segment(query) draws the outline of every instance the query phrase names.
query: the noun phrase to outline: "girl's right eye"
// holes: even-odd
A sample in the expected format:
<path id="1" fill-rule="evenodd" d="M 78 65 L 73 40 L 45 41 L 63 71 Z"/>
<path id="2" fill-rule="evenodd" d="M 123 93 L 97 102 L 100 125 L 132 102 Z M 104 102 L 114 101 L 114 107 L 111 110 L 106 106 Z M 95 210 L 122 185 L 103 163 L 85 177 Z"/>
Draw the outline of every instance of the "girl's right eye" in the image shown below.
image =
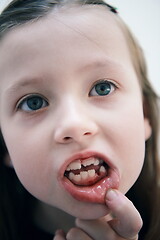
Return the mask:
<path id="1" fill-rule="evenodd" d="M 25 112 L 32 112 L 37 111 L 48 106 L 48 102 L 42 97 L 38 95 L 33 95 L 26 97 L 19 101 L 17 109 L 19 109 Z"/>

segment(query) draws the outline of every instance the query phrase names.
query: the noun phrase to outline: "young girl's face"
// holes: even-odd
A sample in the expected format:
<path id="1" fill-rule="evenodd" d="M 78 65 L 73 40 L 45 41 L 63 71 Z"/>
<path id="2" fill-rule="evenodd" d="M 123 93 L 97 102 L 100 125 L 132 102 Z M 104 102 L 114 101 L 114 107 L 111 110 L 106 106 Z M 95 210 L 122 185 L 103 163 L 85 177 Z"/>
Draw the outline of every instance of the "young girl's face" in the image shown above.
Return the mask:
<path id="1" fill-rule="evenodd" d="M 103 8 L 92 8 L 87 6 L 82 8 L 63 9 L 34 23 L 19 27 L 6 35 L 0 44 L 0 122 L 3 135 L 14 167 L 23 185 L 37 198 L 81 218 L 96 218 L 108 213 L 104 204 L 104 198 L 106 191 L 110 188 L 117 188 L 125 194 L 136 180 L 139 175 L 144 161 L 145 141 L 150 136 L 150 127 L 143 115 L 142 97 L 139 83 L 132 64 L 125 39 L 120 29 L 115 22 L 114 15 Z"/>

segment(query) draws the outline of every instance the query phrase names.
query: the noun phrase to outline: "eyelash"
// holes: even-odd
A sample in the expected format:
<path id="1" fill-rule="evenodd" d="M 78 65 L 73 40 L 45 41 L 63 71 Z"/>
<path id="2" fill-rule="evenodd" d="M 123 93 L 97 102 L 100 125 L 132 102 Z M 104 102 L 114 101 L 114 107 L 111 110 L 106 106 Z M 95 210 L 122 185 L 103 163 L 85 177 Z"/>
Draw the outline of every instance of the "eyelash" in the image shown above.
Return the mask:
<path id="1" fill-rule="evenodd" d="M 104 79 L 100 80 L 98 80 L 94 85 L 89 93 L 89 96 L 107 96 L 111 94 L 113 92 L 118 88 L 116 84 L 111 81 Z M 101 91 L 101 95 L 100 92 L 98 95 L 97 91 L 99 90 Z M 98 86 L 99 88 L 101 84 L 101 88 L 98 89 Z"/>
<path id="2" fill-rule="evenodd" d="M 18 103 L 16 108 L 19 110 L 21 110 L 25 112 L 35 112 L 39 110 L 48 106 L 49 105 L 47 100 L 42 96 L 38 94 L 30 94 L 32 95 L 28 95 L 21 99 Z M 29 108 L 29 104 L 32 104 L 32 108 L 33 108 L 35 109 L 31 109 L 31 105 Z M 37 106 L 37 110 L 36 108 Z M 37 105 L 38 104 L 40 105 Z"/>

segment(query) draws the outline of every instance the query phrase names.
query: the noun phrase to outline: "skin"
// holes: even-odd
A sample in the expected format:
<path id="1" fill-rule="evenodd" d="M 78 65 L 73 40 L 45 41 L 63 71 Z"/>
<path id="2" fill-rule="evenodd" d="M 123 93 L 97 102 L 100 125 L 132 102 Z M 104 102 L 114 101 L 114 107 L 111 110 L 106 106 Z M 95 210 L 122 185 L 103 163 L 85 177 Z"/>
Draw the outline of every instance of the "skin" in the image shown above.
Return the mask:
<path id="1" fill-rule="evenodd" d="M 109 239 L 112 240 L 126 240 L 124 239 L 133 240 L 137 240 L 139 231 L 142 226 L 142 221 L 138 212 L 130 201 L 121 193 L 115 190 L 109 190 L 106 195 L 106 204 L 114 214 L 114 219 L 106 217 L 96 220 L 83 220 L 77 219 L 75 228 L 70 229 L 70 231 L 66 234 L 61 230 L 57 230 L 54 240 L 75 240 L 73 239 L 79 240 L 83 239 L 84 240 L 93 240 L 91 239 L 98 240 L 100 239 L 105 240 Z M 128 214 L 124 214 L 124 211 L 127 211 Z"/>
<path id="2" fill-rule="evenodd" d="M 79 218 L 76 223 L 77 227 L 66 236 L 60 232 L 57 233 L 56 240 L 67 239 L 87 239 L 108 239 L 105 237 L 110 235 L 110 239 L 137 239 L 137 234 L 141 226 L 141 219 L 135 208 L 124 195 L 134 183 L 138 177 L 144 162 L 145 144 L 151 133 L 151 129 L 148 119 L 144 117 L 141 91 L 138 80 L 131 61 L 125 38 L 116 23 L 113 14 L 100 7 L 96 8 L 86 7 L 78 8 L 62 9 L 34 23 L 23 26 L 9 32 L 2 40 L 0 46 L 0 77 L 1 81 L 0 90 L 0 123 L 3 135 L 14 167 L 21 182 L 33 195 L 44 202 L 61 209 Z M 61 176 L 62 169 L 67 166 L 67 161 L 77 153 L 96 152 L 104 155 L 111 161 L 119 176 L 119 184 L 114 196 L 105 198 L 104 204 L 81 201 L 74 198 L 63 186 Z M 43 107 L 36 111 L 29 111 L 25 98 L 37 93 L 43 100 Z M 94 220 L 88 222 L 88 219 L 97 219 L 111 212 L 121 221 L 108 223 L 106 219 L 99 223 L 103 237 L 98 238 L 98 231 L 94 227 Z M 101 96 L 94 90 L 98 80 L 108 80 L 112 91 L 107 95 Z M 131 213 L 124 216 L 125 211 Z M 76 231 L 80 231 L 78 237 Z"/>

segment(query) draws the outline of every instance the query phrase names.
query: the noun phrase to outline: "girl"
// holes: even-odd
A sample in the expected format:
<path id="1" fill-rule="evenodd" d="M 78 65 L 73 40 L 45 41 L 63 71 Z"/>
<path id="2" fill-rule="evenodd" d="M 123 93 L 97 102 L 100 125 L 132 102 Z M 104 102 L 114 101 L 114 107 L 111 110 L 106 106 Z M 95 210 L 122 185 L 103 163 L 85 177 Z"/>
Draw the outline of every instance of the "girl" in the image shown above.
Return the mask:
<path id="1" fill-rule="evenodd" d="M 72 239 L 94 240 L 103 239 L 137 239 L 142 223 L 139 213 L 127 198 L 130 198 L 140 213 L 144 223 L 139 235 L 139 239 L 158 239 L 160 222 L 157 210 L 160 202 L 158 180 L 159 171 L 158 164 L 158 147 L 157 143 L 158 127 L 158 116 L 157 97 L 148 81 L 142 52 L 132 35 L 119 17 L 115 9 L 102 1 L 86 1 L 80 0 L 74 1 L 36 0 L 14 0 L 2 13 L 0 19 L 0 122 L 2 135 L 1 140 L 1 187 L 0 212 L 1 220 L 0 239 L 53 239 L 50 235 L 41 230 L 52 232 L 48 224 L 54 225 L 58 219 L 53 206 L 76 217 L 76 227 L 72 229 L 66 235 L 60 230 L 55 235 L 56 240 Z M 47 206 L 36 199 L 52 206 L 53 215 L 47 211 Z M 37 199 L 32 198 L 29 193 L 25 191 L 21 183 Z"/>

